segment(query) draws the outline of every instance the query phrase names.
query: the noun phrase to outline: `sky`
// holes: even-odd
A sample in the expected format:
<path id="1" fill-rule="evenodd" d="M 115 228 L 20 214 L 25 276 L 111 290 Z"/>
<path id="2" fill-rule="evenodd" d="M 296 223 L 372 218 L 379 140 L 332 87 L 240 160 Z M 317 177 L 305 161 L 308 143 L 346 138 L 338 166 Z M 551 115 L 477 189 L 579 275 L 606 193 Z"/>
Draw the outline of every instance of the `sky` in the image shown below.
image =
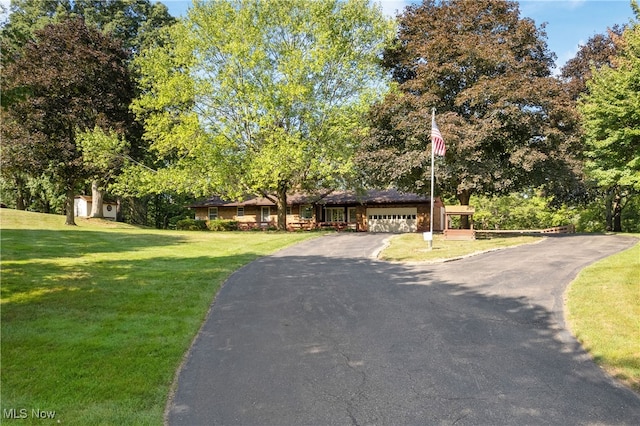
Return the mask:
<path id="1" fill-rule="evenodd" d="M 528 17 L 533 19 L 538 27 L 546 22 L 547 42 L 550 50 L 557 55 L 557 71 L 568 60 L 574 57 L 578 50 L 579 45 L 584 45 L 592 35 L 606 33 L 607 28 L 628 23 L 634 16 L 630 4 L 630 0 L 519 0 L 521 17 Z M 402 11 L 409 4 L 421 3 L 421 0 L 372 0 L 382 5 L 384 12 L 391 16 L 395 16 L 397 11 Z M 163 3 L 167 5 L 172 16 L 182 16 L 191 4 L 191 0 L 164 0 Z"/>

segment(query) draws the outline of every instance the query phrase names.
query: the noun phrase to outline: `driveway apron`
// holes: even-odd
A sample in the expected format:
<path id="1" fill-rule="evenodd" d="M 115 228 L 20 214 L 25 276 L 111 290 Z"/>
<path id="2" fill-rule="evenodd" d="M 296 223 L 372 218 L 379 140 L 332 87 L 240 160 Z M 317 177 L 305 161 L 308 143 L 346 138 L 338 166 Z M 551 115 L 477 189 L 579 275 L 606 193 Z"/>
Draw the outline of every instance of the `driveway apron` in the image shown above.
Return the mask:
<path id="1" fill-rule="evenodd" d="M 483 254 L 448 263 L 411 265 L 377 261 L 374 256 L 389 235 L 345 233 L 310 240 L 251 263 L 232 275 L 222 288 L 179 373 L 177 389 L 167 408 L 167 420 L 170 425 L 408 425 L 621 424 L 640 425 L 640 397 L 611 379 L 593 363 L 564 326 L 562 316 L 563 294 L 568 283 L 588 264 L 634 245 L 638 240 L 625 236 L 577 235 L 547 238 L 543 242 Z"/>

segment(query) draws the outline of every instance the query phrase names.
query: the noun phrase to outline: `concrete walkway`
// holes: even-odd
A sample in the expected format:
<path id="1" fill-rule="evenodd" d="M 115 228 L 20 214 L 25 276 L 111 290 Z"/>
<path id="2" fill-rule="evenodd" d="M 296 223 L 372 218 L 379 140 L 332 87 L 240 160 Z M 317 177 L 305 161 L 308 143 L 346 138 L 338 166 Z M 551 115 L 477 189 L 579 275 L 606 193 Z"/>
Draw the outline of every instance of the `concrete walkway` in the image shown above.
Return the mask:
<path id="1" fill-rule="evenodd" d="M 488 253 L 449 263 L 425 265 L 403 265 L 377 261 L 371 257 L 389 235 L 361 234 L 339 234 L 308 241 L 254 262 L 233 274 L 223 287 L 179 375 L 177 391 L 168 407 L 168 422 L 172 425 L 361 425 L 454 424 L 458 425 L 573 424 L 640 425 L 640 398 L 603 373 L 564 328 L 562 313 L 564 288 L 585 265 L 636 244 L 636 239 L 622 236 L 575 235 L 549 238 L 540 243 Z"/>

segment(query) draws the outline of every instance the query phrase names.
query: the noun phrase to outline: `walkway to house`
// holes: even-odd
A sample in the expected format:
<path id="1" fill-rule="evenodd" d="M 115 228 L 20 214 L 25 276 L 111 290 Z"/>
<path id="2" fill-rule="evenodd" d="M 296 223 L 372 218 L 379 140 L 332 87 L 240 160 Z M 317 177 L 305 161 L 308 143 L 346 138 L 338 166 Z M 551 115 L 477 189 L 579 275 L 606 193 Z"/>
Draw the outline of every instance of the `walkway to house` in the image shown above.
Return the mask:
<path id="1" fill-rule="evenodd" d="M 580 269 L 598 259 L 631 246 L 637 241 L 629 237 L 573 235 L 549 238 L 541 243 L 494 252 L 450 263 L 410 266 L 377 261 L 371 257 L 387 235 L 346 233 L 311 240 L 254 262 L 233 274 L 222 289 L 180 374 L 177 390 L 168 408 L 168 420 L 171 425 L 238 424 L 244 425 L 419 424 L 640 424 L 640 397 L 617 384 L 594 364 L 562 325 L 562 292 Z"/>

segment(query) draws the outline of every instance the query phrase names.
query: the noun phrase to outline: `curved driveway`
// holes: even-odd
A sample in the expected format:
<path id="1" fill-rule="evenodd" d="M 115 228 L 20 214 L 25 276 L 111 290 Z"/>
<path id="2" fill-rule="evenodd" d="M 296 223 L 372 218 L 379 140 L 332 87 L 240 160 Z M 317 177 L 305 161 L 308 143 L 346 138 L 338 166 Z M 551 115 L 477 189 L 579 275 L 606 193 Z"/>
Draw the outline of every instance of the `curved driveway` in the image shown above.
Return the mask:
<path id="1" fill-rule="evenodd" d="M 563 290 L 580 269 L 598 259 L 632 246 L 638 240 L 621 236 L 554 236 L 539 243 L 488 253 L 453 262 L 425 265 L 405 265 L 378 261 L 371 257 L 389 235 L 377 234 L 337 234 L 304 242 L 252 263 L 233 274 L 222 289 L 179 374 L 177 391 L 168 407 L 168 422 L 173 425 L 363 425 L 454 424 L 458 425 L 573 424 L 640 424 L 640 398 L 605 375 L 589 358 L 562 325 Z"/>

